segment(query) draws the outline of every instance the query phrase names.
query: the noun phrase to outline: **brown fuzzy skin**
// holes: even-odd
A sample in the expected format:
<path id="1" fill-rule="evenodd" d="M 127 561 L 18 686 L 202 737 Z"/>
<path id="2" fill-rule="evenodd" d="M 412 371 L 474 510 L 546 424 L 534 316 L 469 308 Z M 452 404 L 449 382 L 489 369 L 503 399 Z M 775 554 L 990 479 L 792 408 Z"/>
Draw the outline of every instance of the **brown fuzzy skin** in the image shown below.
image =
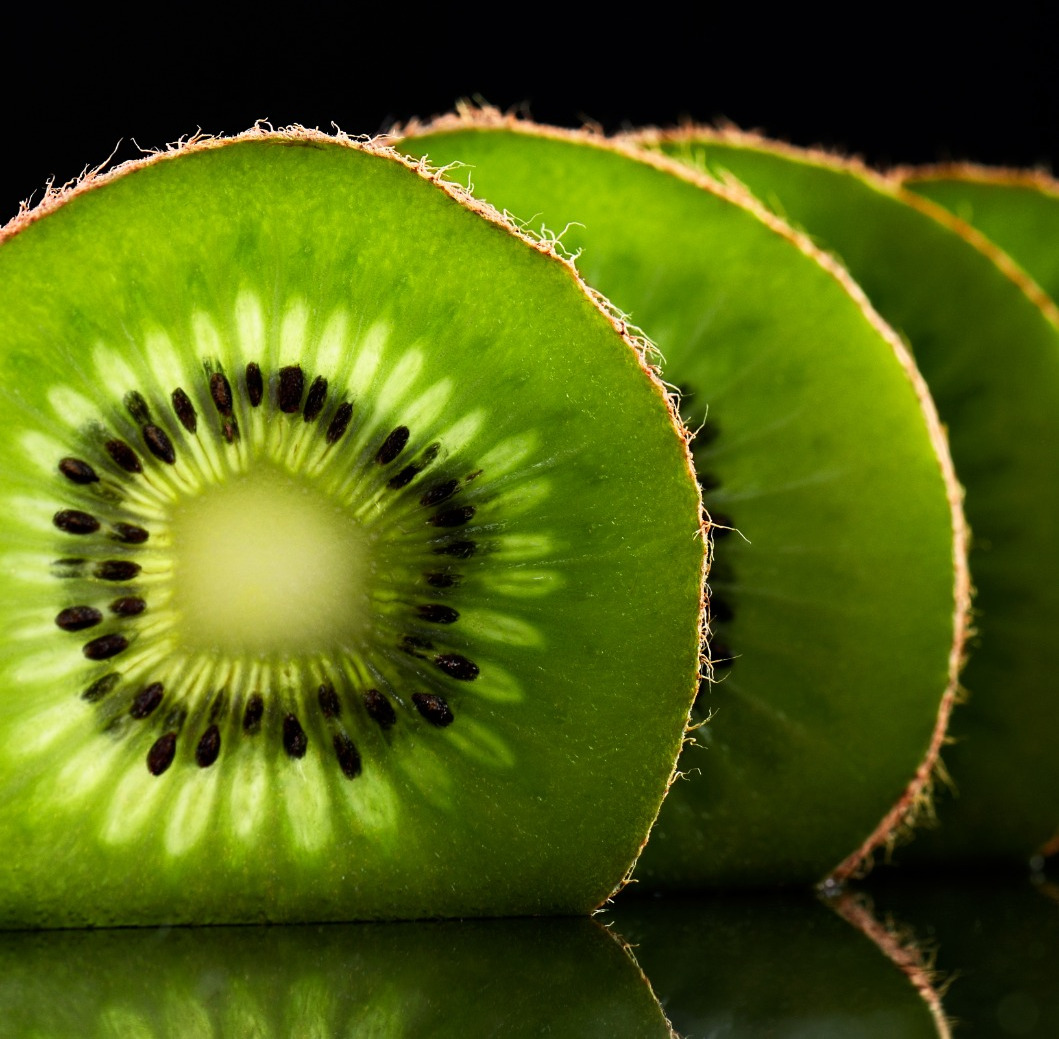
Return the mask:
<path id="1" fill-rule="evenodd" d="M 963 510 L 964 491 L 956 476 L 946 433 L 928 388 L 906 344 L 872 306 L 863 291 L 838 260 L 815 245 L 808 236 L 792 228 L 735 180 L 723 182 L 648 148 L 652 144 L 706 137 L 770 148 L 792 156 L 835 165 L 881 181 L 860 161 L 843 159 L 822 151 L 807 152 L 731 128 L 720 130 L 692 125 L 669 131 L 645 130 L 609 138 L 594 127 L 572 130 L 540 125 L 494 108 L 460 104 L 455 113 L 395 128 L 389 136 L 398 137 L 470 129 L 498 129 L 581 144 L 613 151 L 694 184 L 752 212 L 769 227 L 823 267 L 839 282 L 890 346 L 912 384 L 925 419 L 947 494 L 953 538 L 953 636 L 948 659 L 947 679 L 926 754 L 899 799 L 864 841 L 819 882 L 822 887 L 833 886 L 868 872 L 879 849 L 891 850 L 897 841 L 933 812 L 932 790 L 935 782 L 945 778 L 940 757 L 952 709 L 960 698 L 959 675 L 966 658 L 966 643 L 972 633 L 971 618 L 972 586 L 968 563 L 970 534 Z"/>
<path id="2" fill-rule="evenodd" d="M 914 936 L 891 920 L 880 922 L 876 917 L 870 901 L 865 895 L 846 892 L 837 899 L 827 903 L 834 911 L 869 939 L 909 980 L 926 1003 L 937 1028 L 940 1039 L 952 1039 L 952 1026 L 942 1006 L 942 998 L 951 979 L 943 979 L 932 968 L 932 953 L 918 944 Z"/>
<path id="3" fill-rule="evenodd" d="M 698 495 L 698 529 L 695 536 L 703 542 L 698 626 L 701 668 L 708 668 L 709 600 L 708 577 L 712 556 L 710 524 L 699 489 L 690 447 L 694 434 L 684 423 L 679 412 L 679 395 L 661 380 L 657 348 L 627 320 L 624 314 L 585 282 L 557 240 L 530 235 L 507 216 L 446 177 L 449 167 L 436 168 L 425 160 L 412 160 L 387 143 L 387 136 L 354 138 L 337 129 L 334 136 L 296 124 L 276 130 L 262 122 L 234 136 L 214 136 L 200 133 L 106 170 L 106 164 L 85 171 L 81 177 L 58 188 L 49 183 L 40 202 L 34 207 L 23 201 L 18 214 L 0 229 L 0 245 L 73 198 L 141 168 L 189 153 L 210 150 L 245 141 L 273 141 L 293 146 L 310 147 L 341 146 L 399 163 L 434 185 L 460 205 L 492 223 L 559 265 L 607 320 L 636 357 L 640 368 L 664 403 L 670 423 L 683 448 L 685 470 Z M 688 710 L 679 748 L 674 747 L 674 764 L 666 784 L 667 791 L 677 777 L 677 760 L 689 730 L 691 711 L 700 675 L 689 676 Z M 635 859 L 616 888 L 595 909 L 601 908 L 630 882 Z M 648 839 L 646 834 L 636 854 L 637 859 Z"/>

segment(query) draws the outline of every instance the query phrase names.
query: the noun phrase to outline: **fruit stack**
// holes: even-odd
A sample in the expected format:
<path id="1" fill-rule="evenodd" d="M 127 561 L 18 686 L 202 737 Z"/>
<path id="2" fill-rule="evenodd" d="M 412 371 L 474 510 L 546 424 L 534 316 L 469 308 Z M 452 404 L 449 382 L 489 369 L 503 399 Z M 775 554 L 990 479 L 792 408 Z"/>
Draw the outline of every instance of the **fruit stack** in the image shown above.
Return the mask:
<path id="1" fill-rule="evenodd" d="M 846 883 L 885 849 L 907 863 L 1031 862 L 1055 850 L 1059 824 L 1059 761 L 1052 676 L 1059 671 L 1059 478 L 1059 279 L 1035 229 L 1059 212 L 1049 180 L 963 169 L 877 173 L 842 158 L 701 127 L 607 139 L 469 109 L 372 143 L 296 128 L 193 141 L 55 190 L 0 231 L 0 365 L 11 424 L 0 442 L 5 508 L 0 791 L 0 925 L 8 928 L 587 914 L 634 876 L 651 891 Z"/>

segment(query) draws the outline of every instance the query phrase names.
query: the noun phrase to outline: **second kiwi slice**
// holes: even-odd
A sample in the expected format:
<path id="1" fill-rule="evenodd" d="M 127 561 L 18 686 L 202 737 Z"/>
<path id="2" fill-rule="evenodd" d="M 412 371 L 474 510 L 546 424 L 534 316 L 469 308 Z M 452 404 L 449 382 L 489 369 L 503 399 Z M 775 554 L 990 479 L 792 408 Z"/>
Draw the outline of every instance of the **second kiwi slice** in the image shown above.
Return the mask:
<path id="1" fill-rule="evenodd" d="M 685 887 L 819 881 L 834 870 L 848 875 L 909 816 L 924 793 L 956 685 L 968 600 L 963 521 L 949 454 L 932 403 L 908 353 L 839 267 L 740 191 L 590 135 L 562 133 L 484 113 L 448 119 L 413 132 L 402 148 L 440 163 L 470 163 L 449 175 L 469 178 L 482 198 L 561 234 L 587 280 L 630 314 L 661 347 L 666 378 L 682 387 L 685 416 L 699 431 L 693 449 L 716 544 L 712 578 L 712 685 L 704 681 L 696 718 L 702 725 L 680 760 L 684 779 L 674 785 L 636 874 L 648 884 Z"/>
<path id="2" fill-rule="evenodd" d="M 16 218 L 0 236 L 0 382 L 6 417 L 0 448 L 3 470 L 0 773 L 0 926 L 588 912 L 619 884 L 641 846 L 672 772 L 697 680 L 705 542 L 686 438 L 665 392 L 634 344 L 565 265 L 484 208 L 388 150 L 296 130 L 201 142 L 87 180 Z"/>

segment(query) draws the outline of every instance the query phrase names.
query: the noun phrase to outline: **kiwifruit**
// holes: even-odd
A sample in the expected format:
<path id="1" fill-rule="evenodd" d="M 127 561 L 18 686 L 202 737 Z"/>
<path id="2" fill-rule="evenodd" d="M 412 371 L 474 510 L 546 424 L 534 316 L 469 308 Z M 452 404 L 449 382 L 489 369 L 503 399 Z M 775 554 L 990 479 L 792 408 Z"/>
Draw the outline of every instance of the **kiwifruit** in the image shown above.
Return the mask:
<path id="1" fill-rule="evenodd" d="M 972 652 L 962 680 L 969 694 L 968 705 L 955 713 L 943 760 L 957 794 L 939 785 L 938 827 L 926 830 L 901 853 L 901 862 L 996 860 L 1026 863 L 1059 833 L 1059 756 L 1056 752 L 1055 676 L 1059 670 L 1059 531 L 1052 519 L 1059 511 L 1059 329 L 1058 313 L 994 245 L 937 205 L 901 189 L 856 162 L 775 144 L 752 135 L 690 127 L 676 132 L 640 138 L 699 168 L 738 179 L 840 256 L 881 313 L 908 339 L 947 427 L 958 475 L 966 490 L 966 512 L 973 535 L 970 560 L 976 594 Z"/>
<path id="2" fill-rule="evenodd" d="M 692 448 L 717 544 L 711 580 L 712 662 L 699 699 L 694 746 L 688 747 L 635 877 L 651 887 L 809 883 L 854 872 L 912 811 L 924 793 L 955 689 L 969 597 L 959 492 L 932 402 L 907 352 L 840 268 L 745 194 L 672 163 L 591 134 L 568 133 L 467 109 L 455 117 L 406 130 L 400 148 L 454 166 L 450 175 L 469 179 L 479 196 L 561 236 L 586 278 L 622 308 L 660 345 L 666 378 L 683 389 L 684 416 L 699 432 Z"/>
<path id="3" fill-rule="evenodd" d="M 7 226 L 0 239 L 0 378 L 7 419 L 3 436 L 3 712 L 0 731 L 0 924 L 10 926 L 334 919 L 588 911 L 618 886 L 640 848 L 671 775 L 697 682 L 705 543 L 686 435 L 639 345 L 566 265 L 484 206 L 385 148 L 306 130 L 256 130 L 229 140 L 199 139 L 50 194 Z"/>
<path id="4" fill-rule="evenodd" d="M 80 930 L 0 933 L 0 1038 L 5 1039 L 111 1039 L 293 1039 L 445 1037 L 545 1035 L 634 1039 L 673 1039 L 645 977 L 612 934 L 591 919 L 536 919 L 237 927 Z"/>
<path id="5" fill-rule="evenodd" d="M 984 234 L 1027 272 L 1053 303 L 1059 300 L 1059 257 L 1053 243 L 1059 238 L 1059 182 L 1042 171 L 1002 169 L 966 164 L 952 164 L 914 168 L 902 168 L 891 171 L 889 175 L 913 192 L 941 205 Z"/>

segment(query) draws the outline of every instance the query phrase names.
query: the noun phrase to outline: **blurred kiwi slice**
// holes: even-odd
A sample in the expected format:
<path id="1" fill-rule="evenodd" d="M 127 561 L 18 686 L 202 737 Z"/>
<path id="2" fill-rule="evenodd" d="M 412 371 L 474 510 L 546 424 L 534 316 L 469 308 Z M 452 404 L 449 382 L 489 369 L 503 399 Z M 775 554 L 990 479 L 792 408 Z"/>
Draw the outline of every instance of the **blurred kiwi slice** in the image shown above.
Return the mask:
<path id="1" fill-rule="evenodd" d="M 1059 300 L 1059 252 L 1053 245 L 1059 238 L 1059 183 L 1042 171 L 1001 169 L 967 164 L 937 166 L 894 170 L 892 175 L 908 189 L 939 204 L 981 232 L 1020 265 L 1053 302 Z"/>
<path id="2" fill-rule="evenodd" d="M 673 133 L 640 137 L 690 164 L 738 180 L 840 257 L 882 314 L 909 341 L 947 427 L 958 475 L 966 490 L 966 513 L 972 533 L 970 563 L 976 594 L 972 651 L 963 678 L 970 702 L 955 713 L 943 759 L 955 787 L 955 798 L 939 787 L 938 828 L 924 831 L 901 855 L 905 861 L 1030 860 L 1059 830 L 1059 755 L 1056 751 L 1055 675 L 1059 670 L 1059 531 L 1052 519 L 1059 511 L 1059 330 L 1053 318 L 1027 290 L 1027 279 L 990 243 L 938 206 L 900 189 L 857 163 L 775 144 L 751 135 L 690 127 Z"/>
<path id="3" fill-rule="evenodd" d="M 512 1036 L 555 1035 L 670 1039 L 671 1033 L 646 981 L 619 942 L 596 922 L 583 919 L 528 920 L 254 927 L 117 929 L 0 934 L 0 1036 L 5 1039 L 107 1037 L 158 1039 L 313 1037 Z"/>
<path id="4" fill-rule="evenodd" d="M 0 237 L 0 373 L 9 424 L 0 442 L 3 484 L 0 782 L 0 925 L 9 926 L 318 920 L 589 911 L 618 887 L 644 840 L 670 778 L 697 683 L 704 553 L 699 500 L 683 428 L 638 348 L 566 264 L 529 242 L 494 213 L 384 148 L 298 129 L 200 141 L 87 179 L 15 218 Z"/>
<path id="5" fill-rule="evenodd" d="M 663 375 L 682 389 L 685 420 L 699 430 L 692 449 L 716 541 L 711 583 L 713 677 L 698 699 L 696 731 L 635 876 L 653 887 L 817 882 L 833 871 L 848 875 L 907 818 L 924 791 L 955 687 L 968 598 L 959 492 L 930 398 L 905 349 L 842 271 L 746 195 L 664 160 L 585 134 L 568 133 L 504 118 L 493 111 L 466 111 L 426 126 L 408 128 L 400 148 L 452 167 L 449 176 L 471 181 L 478 196 L 561 239 L 584 276 L 651 336 L 664 356 Z"/>

